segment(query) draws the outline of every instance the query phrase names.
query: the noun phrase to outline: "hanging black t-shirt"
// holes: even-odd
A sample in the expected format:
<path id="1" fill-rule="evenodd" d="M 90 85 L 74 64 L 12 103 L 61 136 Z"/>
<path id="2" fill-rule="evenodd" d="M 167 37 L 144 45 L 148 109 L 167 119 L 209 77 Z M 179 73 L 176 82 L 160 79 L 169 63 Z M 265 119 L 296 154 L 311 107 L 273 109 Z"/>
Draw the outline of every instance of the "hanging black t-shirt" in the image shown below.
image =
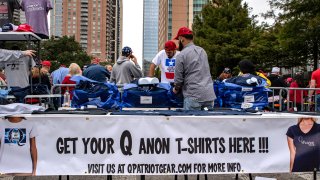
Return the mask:
<path id="1" fill-rule="evenodd" d="M 294 125 L 289 128 L 286 134 L 289 137 L 293 139 L 294 146 L 296 147 L 296 155 L 295 155 L 293 167 L 292 172 L 303 172 L 314 171 L 315 167 L 318 171 L 319 170 L 320 160 L 320 125 L 316 123 L 314 123 L 314 124 L 310 131 L 307 133 L 302 132 L 299 126 L 300 125 Z"/>
<path id="2" fill-rule="evenodd" d="M 18 0 L 0 0 L 0 27 L 1 27 L 5 24 L 9 23 L 13 23 L 13 17 L 14 9 L 18 9 L 20 8 L 20 4 L 19 4 Z"/>

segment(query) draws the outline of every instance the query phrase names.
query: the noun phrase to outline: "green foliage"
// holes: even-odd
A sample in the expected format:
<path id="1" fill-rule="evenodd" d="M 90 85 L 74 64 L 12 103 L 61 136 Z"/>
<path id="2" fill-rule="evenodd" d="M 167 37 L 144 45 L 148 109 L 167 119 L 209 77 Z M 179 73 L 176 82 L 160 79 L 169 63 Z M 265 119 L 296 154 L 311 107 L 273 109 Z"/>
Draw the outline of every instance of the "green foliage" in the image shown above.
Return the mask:
<path id="1" fill-rule="evenodd" d="M 208 55 L 211 73 L 214 77 L 218 76 L 225 66 L 226 67 L 235 68 L 239 62 L 243 59 L 251 58 L 250 54 L 252 50 L 250 48 L 252 39 L 256 37 L 258 33 L 258 29 L 255 24 L 252 18 L 249 18 L 248 8 L 247 4 L 242 5 L 242 0 L 220 0 L 219 2 L 215 1 L 204 7 L 200 17 L 196 17 L 193 26 L 193 30 L 195 34 L 195 43 L 205 49 Z M 256 59 L 250 59 L 254 61 Z"/>
<path id="2" fill-rule="evenodd" d="M 288 52 L 288 62 L 292 63 L 296 65 L 303 65 L 307 64 L 311 62 L 314 66 L 314 69 L 316 69 L 318 65 L 320 46 L 320 0 L 269 0 L 271 7 L 279 9 L 283 11 L 279 16 L 277 21 L 281 24 L 279 35 L 279 40 L 282 47 L 284 51 Z"/>
<path id="3" fill-rule="evenodd" d="M 24 50 L 28 49 L 29 46 L 29 49 L 35 49 L 36 51 L 36 44 L 34 43 L 30 43 L 26 41 L 8 41 L 4 42 L 0 42 L 1 46 L 1 48 L 11 50 Z"/>
<path id="4" fill-rule="evenodd" d="M 273 9 L 264 16 L 269 17 L 276 18 L 274 24 L 270 27 L 266 24 L 258 25 L 255 19 L 255 15 L 249 17 L 249 9 L 246 3 L 242 3 L 242 0 L 213 0 L 210 4 L 203 8 L 201 15 L 195 19 L 193 29 L 195 36 L 195 43 L 205 49 L 208 55 L 211 73 L 214 77 L 218 76 L 224 67 L 229 67 L 235 70 L 239 60 L 248 59 L 254 62 L 259 69 L 270 70 L 272 66 L 276 66 L 289 68 L 305 65 L 312 63 L 316 69 L 318 64 L 320 48 L 320 0 L 268 0 Z M 277 16 L 275 15 L 276 9 L 280 9 L 282 13 Z"/>
<path id="5" fill-rule="evenodd" d="M 254 61 L 258 69 L 259 68 L 264 69 L 264 71 L 269 70 L 271 70 L 271 67 L 275 66 L 284 67 L 292 67 L 290 66 L 294 64 L 287 63 L 288 57 L 287 59 L 288 54 L 283 49 L 280 44 L 278 37 L 279 32 L 279 28 L 276 24 L 276 26 L 270 27 L 264 28 L 266 27 L 261 27 L 257 30 L 258 34 L 251 41 L 251 43 L 248 49 L 249 59 L 255 60 Z"/>
<path id="6" fill-rule="evenodd" d="M 41 59 L 47 59 L 51 61 L 52 63 L 52 70 L 56 69 L 62 64 L 68 66 L 72 63 L 77 63 L 81 67 L 86 64 L 90 64 L 90 60 L 91 58 L 82 48 L 78 42 L 76 42 L 74 37 L 63 36 L 62 38 L 56 39 L 52 38 L 46 41 L 42 42 L 41 47 Z"/>

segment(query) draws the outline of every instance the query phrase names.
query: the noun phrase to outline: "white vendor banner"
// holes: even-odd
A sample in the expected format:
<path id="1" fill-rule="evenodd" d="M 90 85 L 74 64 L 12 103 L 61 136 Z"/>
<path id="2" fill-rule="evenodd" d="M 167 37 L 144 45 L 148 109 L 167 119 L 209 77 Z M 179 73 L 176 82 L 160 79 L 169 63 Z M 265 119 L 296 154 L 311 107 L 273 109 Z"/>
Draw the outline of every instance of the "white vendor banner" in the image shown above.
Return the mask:
<path id="1" fill-rule="evenodd" d="M 248 116 L 181 116 L 177 117 L 153 116 L 116 116 L 108 115 L 104 116 L 84 115 L 28 115 L 23 118 L 15 117 L 4 118 L 0 120 L 0 174 L 21 173 L 40 175 L 135 175 L 202 174 L 255 173 L 270 173 L 296 171 L 312 171 L 319 168 L 320 160 L 320 128 L 313 117 L 307 117 L 271 115 L 265 116 L 256 115 Z"/>

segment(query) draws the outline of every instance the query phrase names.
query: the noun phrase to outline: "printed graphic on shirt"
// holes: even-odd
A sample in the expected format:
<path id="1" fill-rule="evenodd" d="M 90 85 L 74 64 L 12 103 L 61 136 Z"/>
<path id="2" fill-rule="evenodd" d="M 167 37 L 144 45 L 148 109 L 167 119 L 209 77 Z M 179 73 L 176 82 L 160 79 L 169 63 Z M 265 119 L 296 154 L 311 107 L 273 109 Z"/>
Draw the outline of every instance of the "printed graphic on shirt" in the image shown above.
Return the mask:
<path id="1" fill-rule="evenodd" d="M 26 6 L 26 12 L 42 11 L 46 10 L 44 8 L 44 6 L 43 8 L 39 2 L 34 2 L 34 4 L 30 4 Z"/>
<path id="2" fill-rule="evenodd" d="M 315 142 L 314 141 L 310 141 L 306 140 L 301 136 L 300 135 L 298 139 L 299 143 L 303 144 L 301 145 L 306 145 L 310 147 L 314 147 L 315 146 Z"/>
<path id="3" fill-rule="evenodd" d="M 6 69 L 10 69 L 12 71 L 19 71 L 20 70 L 20 66 L 24 66 L 22 61 L 14 61 L 6 64 Z"/>
<path id="4" fill-rule="evenodd" d="M 7 2 L 0 2 L 0 19 L 8 19 L 8 6 Z"/>
<path id="5" fill-rule="evenodd" d="M 167 70 L 165 73 L 167 79 L 174 79 L 175 62 L 175 58 L 170 59 L 168 58 L 167 57 L 165 63 Z"/>
<path id="6" fill-rule="evenodd" d="M 4 143 L 6 144 L 13 145 L 24 146 L 26 143 L 26 129 L 24 128 L 5 128 L 5 139 Z"/>

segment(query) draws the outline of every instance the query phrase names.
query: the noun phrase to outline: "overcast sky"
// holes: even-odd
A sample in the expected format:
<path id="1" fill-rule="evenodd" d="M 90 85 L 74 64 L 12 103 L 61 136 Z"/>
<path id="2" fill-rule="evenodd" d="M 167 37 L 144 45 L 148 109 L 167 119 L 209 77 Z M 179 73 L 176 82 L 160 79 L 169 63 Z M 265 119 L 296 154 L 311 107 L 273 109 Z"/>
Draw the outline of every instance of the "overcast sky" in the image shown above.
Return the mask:
<path id="1" fill-rule="evenodd" d="M 123 0 L 123 40 L 122 45 L 131 47 L 133 49 L 133 53 L 137 58 L 140 65 L 142 65 L 141 63 L 142 55 L 143 25 L 143 0 Z"/>
<path id="2" fill-rule="evenodd" d="M 123 0 L 123 46 L 130 46 L 133 50 L 134 54 L 138 59 L 140 65 L 141 65 L 142 57 L 143 25 L 143 0 Z M 252 7 L 252 14 L 260 15 L 260 13 L 266 12 L 269 8 L 269 6 L 267 2 L 267 0 L 246 0 L 246 1 L 249 5 L 249 7 Z"/>
<path id="3" fill-rule="evenodd" d="M 269 8 L 269 6 L 267 0 L 244 0 L 250 5 L 248 6 L 252 8 L 252 13 L 255 14 L 259 15 L 261 13 L 266 12 Z"/>

